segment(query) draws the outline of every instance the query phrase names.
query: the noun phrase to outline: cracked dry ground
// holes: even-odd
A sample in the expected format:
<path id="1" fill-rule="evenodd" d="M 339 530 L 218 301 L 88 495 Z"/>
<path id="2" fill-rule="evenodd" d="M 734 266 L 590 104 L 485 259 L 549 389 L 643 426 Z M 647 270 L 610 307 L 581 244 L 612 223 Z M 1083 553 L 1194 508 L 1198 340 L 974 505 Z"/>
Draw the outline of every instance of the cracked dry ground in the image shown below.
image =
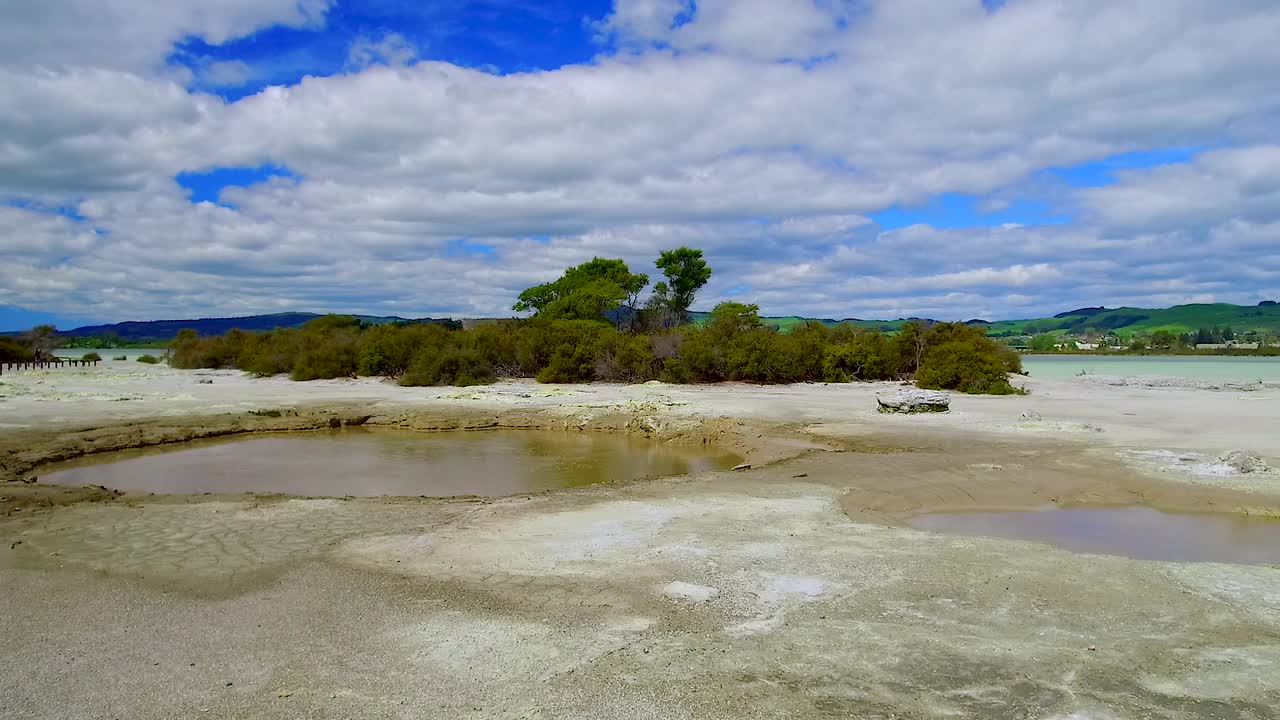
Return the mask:
<path id="1" fill-rule="evenodd" d="M 1075 555 L 1028 543 L 940 536 L 850 519 L 843 509 L 856 454 L 810 455 L 761 472 L 713 474 L 486 502 L 339 500 L 212 501 L 82 504 L 0 522 L 0 601 L 5 607 L 0 647 L 6 660 L 0 715 L 17 718 L 328 718 L 1232 718 L 1262 720 L 1280 716 L 1280 568 L 1146 563 L 1121 558 Z"/>

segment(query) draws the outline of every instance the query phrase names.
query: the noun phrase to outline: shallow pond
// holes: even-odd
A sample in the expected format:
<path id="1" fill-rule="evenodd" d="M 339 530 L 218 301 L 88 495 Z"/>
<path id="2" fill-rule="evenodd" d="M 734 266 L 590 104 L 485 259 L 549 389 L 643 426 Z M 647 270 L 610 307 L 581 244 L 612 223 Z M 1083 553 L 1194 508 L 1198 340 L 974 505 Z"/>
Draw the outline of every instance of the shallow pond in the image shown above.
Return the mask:
<path id="1" fill-rule="evenodd" d="M 1029 354 L 1022 357 L 1023 368 L 1034 378 L 1055 379 L 1067 379 L 1083 375 L 1138 377 L 1148 376 L 1181 378 L 1205 382 L 1274 383 L 1280 382 L 1280 357 L 1187 356 L 1036 355 Z"/>
<path id="2" fill-rule="evenodd" d="M 1280 564 L 1280 520 L 1225 513 L 1174 514 L 1143 507 L 1117 508 L 1067 508 L 1020 512 L 984 512 L 924 514 L 907 521 L 914 528 L 950 534 L 997 537 L 1044 542 L 1070 551 L 1124 556 L 1143 560 L 1259 564 Z"/>
<path id="3" fill-rule="evenodd" d="M 103 454 L 49 466 L 40 473 L 41 482 L 68 485 L 100 485 L 124 491 L 181 494 L 257 492 L 320 496 L 502 496 L 653 476 L 668 476 L 731 467 L 739 461 L 735 456 L 705 447 L 675 447 L 645 440 L 609 434 L 532 431 L 492 431 L 425 433 L 391 430 L 346 429 L 332 432 L 240 436 L 236 438 L 180 444 L 157 449 Z"/>

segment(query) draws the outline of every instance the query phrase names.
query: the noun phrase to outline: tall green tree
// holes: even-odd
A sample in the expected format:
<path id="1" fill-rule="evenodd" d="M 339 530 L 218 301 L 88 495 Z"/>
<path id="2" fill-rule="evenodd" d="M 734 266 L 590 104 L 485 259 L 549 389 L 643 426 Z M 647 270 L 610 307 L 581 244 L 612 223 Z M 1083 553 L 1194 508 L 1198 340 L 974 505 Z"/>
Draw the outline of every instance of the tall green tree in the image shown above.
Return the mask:
<path id="1" fill-rule="evenodd" d="M 528 288 L 519 295 L 513 309 L 519 311 L 533 311 L 536 316 L 548 319 L 590 320 L 595 321 L 605 320 L 606 313 L 617 309 L 626 301 L 633 300 L 648 283 L 648 277 L 643 274 L 632 274 L 623 259 L 596 258 L 569 269 L 557 280 Z"/>
<path id="2" fill-rule="evenodd" d="M 705 261 L 701 250 L 684 247 L 662 252 L 655 264 L 664 274 L 666 281 L 656 284 L 653 297 L 657 299 L 655 305 L 667 307 L 674 322 L 680 324 L 687 322 L 689 310 L 699 289 L 706 285 L 712 274 L 712 270 Z"/>

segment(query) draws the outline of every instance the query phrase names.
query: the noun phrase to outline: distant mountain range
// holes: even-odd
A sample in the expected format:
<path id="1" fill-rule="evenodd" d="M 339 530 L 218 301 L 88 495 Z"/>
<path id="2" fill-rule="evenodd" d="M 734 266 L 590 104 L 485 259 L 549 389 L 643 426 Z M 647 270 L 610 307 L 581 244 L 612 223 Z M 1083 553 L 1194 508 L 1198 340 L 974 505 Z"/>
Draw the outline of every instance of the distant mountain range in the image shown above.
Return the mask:
<path id="1" fill-rule="evenodd" d="M 1114 332 L 1121 335 L 1167 330 L 1176 333 L 1190 333 L 1202 328 L 1231 327 L 1236 333 L 1254 331 L 1280 335 L 1280 303 L 1265 301 L 1255 306 L 1244 306 L 1224 303 L 1180 305 L 1162 309 L 1086 307 L 1060 313 L 1052 317 L 1005 321 L 969 320 L 967 324 L 982 325 L 992 337 L 1044 333 L 1080 333 L 1088 331 Z M 192 328 L 202 335 L 218 335 L 233 329 L 257 331 L 296 327 L 322 315 L 306 311 L 241 317 L 127 322 L 79 327 L 58 334 L 70 338 L 113 335 L 128 343 L 158 342 L 170 340 L 182 329 Z M 763 317 L 765 322 L 786 332 L 803 323 L 814 320 L 830 325 L 846 324 L 892 331 L 911 321 L 935 322 L 924 318 L 885 320 L 810 318 L 796 316 Z M 461 327 L 462 321 L 444 318 L 410 318 L 356 315 L 367 324 L 410 323 L 437 323 Z M 705 321 L 710 313 L 696 312 L 690 314 L 695 322 Z"/>
<path id="2" fill-rule="evenodd" d="M 59 332 L 60 336 L 72 338 L 114 335 L 124 341 L 132 343 L 171 340 L 181 329 L 193 329 L 201 335 L 221 335 L 235 328 L 245 331 L 264 331 L 276 329 L 297 327 L 322 315 L 316 313 L 298 312 L 226 318 L 206 318 L 181 320 L 135 321 L 100 325 L 86 326 Z M 395 316 L 375 316 L 355 315 L 366 324 L 415 323 L 459 324 L 452 319 L 422 318 L 407 319 Z"/>

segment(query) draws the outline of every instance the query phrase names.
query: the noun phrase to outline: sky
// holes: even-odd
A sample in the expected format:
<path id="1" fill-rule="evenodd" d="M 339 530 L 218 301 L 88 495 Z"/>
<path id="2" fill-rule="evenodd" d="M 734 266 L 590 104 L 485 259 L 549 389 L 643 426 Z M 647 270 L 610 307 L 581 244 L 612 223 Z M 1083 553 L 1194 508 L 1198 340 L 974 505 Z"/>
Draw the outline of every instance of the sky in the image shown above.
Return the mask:
<path id="1" fill-rule="evenodd" d="M 657 252 L 684 245 L 702 248 L 715 273 L 694 307 L 731 299 L 759 304 L 763 313 L 831 317 L 1031 318 L 1083 306 L 1143 306 L 1280 299 L 1280 3 L 1270 0 L 476 0 L 47 0 L 0 5 L 0 328 L 255 314 L 288 310 L 414 316 L 507 316 L 517 293 L 593 256 L 620 257 L 654 277 Z"/>

